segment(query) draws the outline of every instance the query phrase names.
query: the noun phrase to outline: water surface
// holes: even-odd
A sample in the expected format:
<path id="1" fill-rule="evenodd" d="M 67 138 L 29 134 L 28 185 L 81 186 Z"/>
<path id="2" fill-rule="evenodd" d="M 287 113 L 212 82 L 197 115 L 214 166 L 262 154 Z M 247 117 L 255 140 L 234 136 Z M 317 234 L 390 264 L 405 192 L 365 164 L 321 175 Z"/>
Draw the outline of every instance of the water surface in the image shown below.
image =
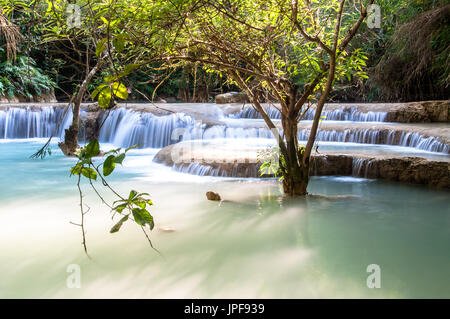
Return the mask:
<path id="1" fill-rule="evenodd" d="M 15 297 L 134 298 L 174 297 L 179 298 L 246 297 L 251 298 L 336 298 L 393 298 L 450 297 L 450 212 L 448 206 L 448 192 L 382 181 L 344 177 L 324 177 L 312 179 L 309 192 L 336 197 L 311 196 L 306 200 L 283 200 L 278 183 L 274 180 L 239 179 L 204 177 L 181 174 L 151 161 L 157 149 L 134 150 L 111 178 L 111 184 L 124 195 L 131 189 L 150 193 L 155 204 L 152 210 L 157 225 L 150 236 L 164 258 L 151 250 L 139 228 L 129 223 L 118 234 L 110 234 L 109 229 L 114 223 L 107 208 L 83 185 L 86 191 L 85 202 L 91 207 L 87 217 L 88 247 L 93 260 L 87 259 L 82 250 L 80 229 L 68 222 L 79 222 L 78 196 L 75 177 L 69 177 L 69 169 L 75 159 L 65 158 L 53 144 L 54 155 L 43 160 L 33 160 L 28 157 L 42 144 L 41 140 L 3 140 L 0 144 L 0 215 L 2 220 L 0 260 L 0 297 L 7 298 Z M 66 287 L 67 268 L 71 263 L 81 266 L 81 289 L 71 289 Z M 381 289 L 369 289 L 366 285 L 368 264 L 378 264 L 381 268 Z M 218 191 L 227 202 L 220 204 L 206 200 L 205 192 L 209 190 Z"/>

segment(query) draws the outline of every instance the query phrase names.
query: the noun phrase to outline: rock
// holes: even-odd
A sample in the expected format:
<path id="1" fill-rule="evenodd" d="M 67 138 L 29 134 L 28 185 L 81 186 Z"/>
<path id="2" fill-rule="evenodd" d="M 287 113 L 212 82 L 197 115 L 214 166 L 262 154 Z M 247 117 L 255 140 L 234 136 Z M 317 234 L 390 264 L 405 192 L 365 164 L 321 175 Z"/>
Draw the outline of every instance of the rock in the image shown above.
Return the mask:
<path id="1" fill-rule="evenodd" d="M 209 190 L 206 194 L 207 199 L 213 201 L 220 201 L 221 199 L 220 195 L 217 193 L 210 191 Z"/>
<path id="2" fill-rule="evenodd" d="M 93 113 L 101 111 L 101 110 L 98 103 L 97 102 L 95 103 L 91 103 L 86 106 L 85 109 L 86 112 L 90 112 Z"/>
<path id="3" fill-rule="evenodd" d="M 449 117 L 450 101 L 432 101 L 414 102 L 402 104 L 393 111 L 389 111 L 387 116 L 386 121 L 393 122 L 409 123 L 430 122 L 449 122 Z"/>
<path id="4" fill-rule="evenodd" d="M 85 111 L 80 114 L 80 120 L 79 139 L 89 141 L 98 138 L 101 116 L 104 111 L 99 107 L 98 103 L 90 103 L 82 109 Z"/>
<path id="5" fill-rule="evenodd" d="M 80 128 L 80 136 L 83 140 L 90 141 L 94 139 L 98 138 L 99 130 L 98 116 L 94 113 L 87 113 L 86 117 L 81 119 Z"/>
<path id="6" fill-rule="evenodd" d="M 177 101 L 176 97 L 167 97 L 164 99 L 168 102 L 166 103 L 176 103 Z"/>
<path id="7" fill-rule="evenodd" d="M 65 156 L 73 157 L 77 155 L 75 154 L 82 148 L 78 147 L 77 147 L 75 152 L 73 153 L 70 151 L 68 146 L 63 142 L 59 142 L 58 145 L 61 150 Z"/>
<path id="8" fill-rule="evenodd" d="M 242 103 L 249 102 L 249 100 L 246 94 L 241 92 L 229 92 L 224 94 L 220 94 L 215 97 L 215 103 L 218 104 L 237 103 Z"/>
<path id="9" fill-rule="evenodd" d="M 328 153 L 313 154 L 311 158 L 310 174 L 318 176 L 349 176 L 390 180 L 413 184 L 421 184 L 442 189 L 450 189 L 450 162 L 433 160 L 417 157 L 406 157 L 390 155 L 368 155 L 363 153 L 345 154 L 338 154 L 332 152 Z M 245 162 L 241 161 L 214 161 L 206 156 L 200 160 L 186 158 L 179 162 L 175 163 L 172 157 L 172 152 L 177 143 L 163 149 L 155 155 L 154 161 L 170 166 L 179 171 L 186 173 L 227 177 L 259 178 L 258 168 L 261 163 L 254 161 Z M 214 201 L 214 192 L 207 192 L 207 198 Z"/>

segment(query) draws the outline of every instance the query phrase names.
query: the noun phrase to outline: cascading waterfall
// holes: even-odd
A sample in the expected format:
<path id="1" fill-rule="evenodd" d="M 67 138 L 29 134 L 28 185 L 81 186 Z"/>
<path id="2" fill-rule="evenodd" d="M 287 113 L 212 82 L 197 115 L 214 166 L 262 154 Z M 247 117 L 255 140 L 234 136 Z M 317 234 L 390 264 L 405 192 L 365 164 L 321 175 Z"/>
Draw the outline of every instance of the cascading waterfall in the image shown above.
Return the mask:
<path id="1" fill-rule="evenodd" d="M 337 142 L 343 142 L 369 144 L 383 144 L 410 147 L 432 152 L 437 152 L 446 154 L 450 153 L 450 146 L 440 141 L 440 139 L 436 137 L 427 137 L 422 134 L 402 131 L 369 129 L 347 129 L 343 131 L 331 130 L 322 130 L 317 133 L 316 141 Z M 308 139 L 310 130 L 306 129 L 299 131 L 298 136 L 300 141 L 305 141 Z"/>
<path id="2" fill-rule="evenodd" d="M 194 175 L 203 176 L 226 177 L 246 177 L 255 178 L 259 176 L 257 170 L 257 166 L 253 165 L 243 167 L 238 164 L 228 164 L 232 167 L 228 170 L 221 167 L 214 167 L 209 165 L 205 165 L 200 163 L 182 163 L 184 164 L 174 165 L 172 168 L 177 171 L 183 173 Z"/>
<path id="3" fill-rule="evenodd" d="M 358 111 L 358 107 L 354 107 L 348 108 L 332 110 L 325 110 L 321 113 L 324 120 L 343 121 L 368 122 L 385 122 L 388 112 L 372 112 L 370 111 L 366 113 Z M 314 120 L 315 110 L 312 110 L 308 110 L 304 116 L 304 120 Z"/>
<path id="4" fill-rule="evenodd" d="M 42 138 L 49 137 L 55 128 L 61 117 L 63 116 L 65 108 L 59 107 L 43 107 L 38 109 L 28 108 L 11 108 L 4 110 L 0 110 L 0 138 L 6 139 L 21 138 Z M 57 137 L 62 137 L 64 133 L 64 130 L 70 126 L 72 119 L 72 114 L 69 110 L 66 115 L 62 120 L 60 125 L 54 136 Z"/>
<path id="5" fill-rule="evenodd" d="M 229 115 L 230 118 L 243 119 L 262 119 L 261 115 L 260 115 L 256 109 L 251 106 L 248 106 L 237 112 Z M 264 109 L 268 115 L 271 119 L 281 119 L 281 114 L 276 108 L 272 107 L 264 107 Z"/>
<path id="6" fill-rule="evenodd" d="M 137 112 L 132 110 L 122 108 L 111 111 L 111 112 L 105 121 L 103 117 L 100 122 L 104 122 L 99 134 L 99 140 L 102 142 L 108 142 L 118 146 L 127 147 L 134 145 L 139 145 L 140 147 L 161 148 L 180 141 L 186 130 L 192 130 L 195 126 L 195 122 L 193 118 L 182 113 L 178 113 L 162 116 L 156 116 L 150 113 Z"/>
<path id="7" fill-rule="evenodd" d="M 333 110 L 325 110 L 321 113 L 324 120 L 343 121 L 372 122 L 385 122 L 388 114 L 388 112 L 372 112 L 370 111 L 366 113 L 358 111 L 358 107 L 345 107 L 345 108 Z M 260 115 L 257 110 L 250 106 L 245 108 L 238 112 L 230 115 L 231 118 L 263 119 Z M 276 108 L 272 107 L 264 107 L 265 110 L 271 119 L 281 119 L 281 114 Z M 303 119 L 306 120 L 313 120 L 315 113 L 315 109 L 310 109 L 304 114 Z"/>
<path id="8" fill-rule="evenodd" d="M 240 126 L 223 124 L 210 125 L 196 121 L 190 116 L 183 113 L 177 113 L 161 116 L 157 116 L 150 113 L 136 111 L 129 109 L 121 108 L 112 111 L 103 123 L 99 136 L 100 142 L 108 142 L 121 147 L 127 147 L 138 144 L 142 147 L 160 148 L 184 140 L 226 138 L 230 139 L 241 138 L 273 138 L 271 131 L 263 127 Z M 411 147 L 427 151 L 450 154 L 450 145 L 443 142 L 437 137 L 427 136 L 419 133 L 397 130 L 369 128 L 354 128 L 342 130 L 331 130 L 323 129 L 318 132 L 317 141 L 336 142 L 345 142 L 371 144 L 384 144 Z M 22 138 L 49 137 L 64 112 L 64 108 L 60 107 L 20 108 L 12 107 L 0 111 L 0 138 Z M 54 137 L 62 137 L 65 129 L 71 125 L 72 113 L 68 111 Z M 306 141 L 309 135 L 309 129 L 303 129 L 298 132 L 299 140 Z M 100 121 L 104 120 L 104 114 Z"/>
<path id="9" fill-rule="evenodd" d="M 362 177 L 367 178 L 372 164 L 372 160 L 371 159 L 359 158 L 353 158 L 352 165 L 352 176 L 357 177 Z"/>
<path id="10" fill-rule="evenodd" d="M 450 146 L 441 142 L 437 138 L 433 137 L 425 137 L 418 133 L 410 132 L 406 132 L 390 131 L 387 136 L 386 144 L 397 145 L 412 147 L 433 152 L 450 153 Z"/>
<path id="11" fill-rule="evenodd" d="M 213 168 L 212 166 L 204 165 L 203 165 L 199 163 L 191 163 L 187 164 L 175 165 L 173 168 L 178 171 L 183 173 L 192 174 L 190 175 L 209 176 L 215 176 L 228 177 L 223 173 L 226 171 L 224 171 L 219 168 Z"/>

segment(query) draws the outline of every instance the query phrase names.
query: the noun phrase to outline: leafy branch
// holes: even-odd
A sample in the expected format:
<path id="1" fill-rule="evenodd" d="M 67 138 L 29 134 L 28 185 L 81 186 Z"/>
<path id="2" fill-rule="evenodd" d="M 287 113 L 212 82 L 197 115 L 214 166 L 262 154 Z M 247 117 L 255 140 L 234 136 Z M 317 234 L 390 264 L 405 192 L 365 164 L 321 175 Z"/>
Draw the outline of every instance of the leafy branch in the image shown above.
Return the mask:
<path id="1" fill-rule="evenodd" d="M 110 233 L 117 233 L 126 221 L 131 220 L 139 226 L 145 235 L 152 249 L 161 254 L 153 245 L 147 232 L 146 227 L 151 231 L 155 226 L 153 217 L 148 210 L 153 204 L 148 193 L 143 193 L 133 190 L 130 191 L 127 197 L 121 195 L 106 181 L 105 177 L 111 175 L 115 169 L 117 164 L 122 165 L 128 151 L 136 147 L 136 145 L 125 149 L 119 148 L 104 153 L 100 151 L 100 146 L 98 140 L 94 139 L 87 145 L 77 151 L 76 155 L 78 159 L 77 163 L 71 168 L 70 173 L 78 176 L 77 186 L 79 191 L 80 201 L 81 223 L 71 223 L 80 227 L 82 231 L 82 243 L 85 253 L 89 257 L 86 241 L 85 220 L 85 215 L 89 212 L 89 208 L 84 210 L 83 195 L 81 187 L 81 181 L 83 177 L 89 180 L 89 184 L 101 201 L 110 208 L 113 218 L 117 215 L 121 216 L 120 220 L 111 228 Z M 98 191 L 94 184 L 95 181 L 100 181 L 104 187 L 110 191 L 117 199 L 110 205 Z M 100 156 L 107 157 L 99 165 L 94 165 L 93 158 Z"/>

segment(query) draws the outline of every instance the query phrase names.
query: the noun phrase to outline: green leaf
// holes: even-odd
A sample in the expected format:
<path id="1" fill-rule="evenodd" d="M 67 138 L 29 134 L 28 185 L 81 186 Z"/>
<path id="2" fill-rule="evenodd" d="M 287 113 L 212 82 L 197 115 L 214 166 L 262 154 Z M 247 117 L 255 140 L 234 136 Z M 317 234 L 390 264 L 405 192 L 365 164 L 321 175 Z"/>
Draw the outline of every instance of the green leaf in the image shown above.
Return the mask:
<path id="1" fill-rule="evenodd" d="M 116 154 L 120 152 L 121 148 L 116 148 L 118 149 L 115 149 L 105 152 L 104 155 L 111 154 L 113 153 Z"/>
<path id="2" fill-rule="evenodd" d="M 89 144 L 85 147 L 84 152 L 84 157 L 89 158 L 96 156 L 99 154 L 100 148 L 99 143 L 97 139 L 94 139 L 89 142 Z"/>
<path id="3" fill-rule="evenodd" d="M 100 93 L 98 97 L 98 101 L 99 105 L 100 108 L 105 109 L 109 107 L 111 100 L 111 91 L 109 87 L 105 87 Z"/>
<path id="4" fill-rule="evenodd" d="M 146 209 L 139 208 L 135 208 L 132 210 L 133 216 L 134 218 L 136 223 L 141 226 L 145 226 L 147 223 L 152 231 L 154 224 L 153 218 L 150 214 Z"/>
<path id="5" fill-rule="evenodd" d="M 78 164 L 74 166 L 71 169 L 71 175 L 78 175 L 80 174 L 83 167 L 81 164 Z"/>
<path id="6" fill-rule="evenodd" d="M 125 221 L 126 222 L 128 219 L 128 215 L 125 216 L 119 220 L 119 222 L 117 223 L 111 228 L 110 233 L 115 233 L 119 231 Z"/>
<path id="7" fill-rule="evenodd" d="M 128 97 L 128 92 L 126 86 L 122 83 L 118 82 L 114 82 L 112 85 L 112 90 L 115 96 L 116 95 L 118 98 L 123 99 L 127 99 Z"/>
<path id="8" fill-rule="evenodd" d="M 124 76 L 128 75 L 139 67 L 139 64 L 129 64 L 127 65 L 126 65 L 121 73 Z"/>
<path id="9" fill-rule="evenodd" d="M 109 75 L 104 77 L 104 81 L 109 83 L 114 81 L 120 78 L 121 77 L 120 74 L 118 75 Z"/>
<path id="10" fill-rule="evenodd" d="M 81 174 L 87 178 L 95 180 L 97 179 L 97 174 L 93 168 L 85 168 L 87 167 L 83 168 L 82 167 Z"/>
<path id="11" fill-rule="evenodd" d="M 123 203 L 123 204 L 118 205 L 114 207 L 113 206 L 113 210 L 119 212 L 117 213 L 121 213 L 127 206 L 127 203 Z"/>
<path id="12" fill-rule="evenodd" d="M 109 155 L 103 164 L 103 175 L 106 176 L 110 175 L 114 170 L 116 164 L 115 162 L 115 158 L 117 158 L 113 155 Z"/>
<path id="13" fill-rule="evenodd" d="M 132 190 L 131 190 L 129 194 L 128 201 L 131 201 L 136 197 L 137 193 L 136 191 Z"/>
<path id="14" fill-rule="evenodd" d="M 94 99 L 95 99 L 95 97 L 99 94 L 101 90 L 107 86 L 106 84 L 102 84 L 98 86 L 91 94 L 91 98 Z"/>
<path id="15" fill-rule="evenodd" d="M 146 201 L 140 200 L 134 200 L 133 203 L 137 206 L 143 209 L 146 207 Z"/>
<path id="16" fill-rule="evenodd" d="M 100 56 L 103 52 L 106 46 L 107 38 L 103 38 L 97 43 L 96 50 L 95 52 L 97 57 L 101 57 Z"/>
<path id="17" fill-rule="evenodd" d="M 116 157 L 115 156 L 114 162 L 119 164 L 123 164 L 122 163 L 126 155 L 127 154 L 123 153 L 121 154 Z"/>
<path id="18" fill-rule="evenodd" d="M 113 44 L 116 51 L 119 52 L 123 51 L 125 46 L 125 34 L 118 34 L 113 40 Z"/>

